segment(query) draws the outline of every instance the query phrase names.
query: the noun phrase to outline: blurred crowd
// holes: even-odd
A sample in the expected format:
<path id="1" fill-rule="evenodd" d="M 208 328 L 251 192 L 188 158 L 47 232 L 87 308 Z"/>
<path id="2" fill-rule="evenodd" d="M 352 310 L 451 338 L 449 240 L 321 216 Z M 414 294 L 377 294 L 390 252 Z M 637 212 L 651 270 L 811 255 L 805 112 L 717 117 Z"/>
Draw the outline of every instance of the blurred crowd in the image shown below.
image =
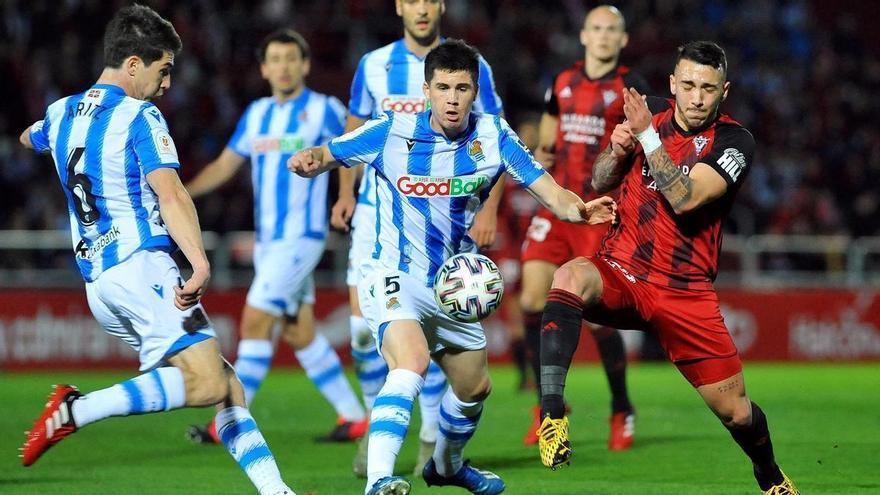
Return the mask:
<path id="1" fill-rule="evenodd" d="M 802 0 L 659 0 L 640 2 L 616 2 L 627 17 L 630 41 L 622 60 L 646 76 L 656 96 L 668 96 L 668 79 L 677 45 L 686 40 L 711 38 L 727 48 L 731 94 L 722 108 L 752 131 L 759 145 L 753 169 L 727 227 L 731 232 L 746 233 L 880 235 L 880 99 L 871 97 L 880 86 L 880 42 L 868 25 L 871 6 L 856 2 L 846 7 Z M 184 178 L 190 177 L 222 150 L 247 102 L 268 92 L 256 66 L 255 49 L 263 35 L 280 26 L 292 26 L 311 42 L 313 56 L 309 87 L 347 100 L 352 75 L 361 54 L 401 37 L 402 31 L 391 0 L 194 0 L 190 1 L 144 0 L 172 21 L 183 41 L 183 52 L 177 59 L 170 93 L 159 102 L 180 152 Z M 0 63 L 5 70 L 0 86 L 4 98 L 0 120 L 0 229 L 67 229 L 67 215 L 50 160 L 21 151 L 17 141 L 20 131 L 43 115 L 46 106 L 59 97 L 84 90 L 97 78 L 102 66 L 101 40 L 104 26 L 118 7 L 131 2 L 99 0 L 4 0 L 0 6 Z M 441 33 L 462 38 L 479 47 L 494 71 L 497 88 L 505 103 L 506 116 L 513 126 L 531 133 L 542 109 L 542 97 L 556 73 L 584 55 L 577 37 L 585 12 L 597 3 L 574 0 L 448 0 Z M 248 171 L 218 193 L 197 203 L 204 230 L 223 231 L 252 229 L 252 205 Z M 524 210 L 513 203 L 509 211 Z"/>

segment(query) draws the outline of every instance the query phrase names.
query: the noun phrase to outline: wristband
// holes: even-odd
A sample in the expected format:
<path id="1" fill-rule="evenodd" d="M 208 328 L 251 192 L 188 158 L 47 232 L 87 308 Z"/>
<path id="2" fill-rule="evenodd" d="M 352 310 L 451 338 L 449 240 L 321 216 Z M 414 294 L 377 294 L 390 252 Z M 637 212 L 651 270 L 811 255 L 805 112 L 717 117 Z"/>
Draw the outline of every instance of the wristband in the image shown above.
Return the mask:
<path id="1" fill-rule="evenodd" d="M 646 156 L 649 155 L 658 148 L 662 146 L 662 143 L 659 135 L 651 124 L 647 129 L 637 134 L 636 137 L 642 146 Z"/>

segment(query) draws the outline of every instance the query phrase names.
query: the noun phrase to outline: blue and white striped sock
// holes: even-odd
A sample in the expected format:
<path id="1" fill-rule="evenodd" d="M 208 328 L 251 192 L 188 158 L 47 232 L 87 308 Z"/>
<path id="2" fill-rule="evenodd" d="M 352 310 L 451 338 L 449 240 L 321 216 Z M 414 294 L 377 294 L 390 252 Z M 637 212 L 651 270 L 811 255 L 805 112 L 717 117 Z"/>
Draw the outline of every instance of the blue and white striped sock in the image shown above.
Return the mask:
<path id="1" fill-rule="evenodd" d="M 77 427 L 82 427 L 93 422 L 112 416 L 124 416 L 176 409 L 185 406 L 185 387 L 182 372 L 176 367 L 162 367 L 111 387 L 89 393 L 74 402 L 72 406 L 72 414 Z"/>
<path id="2" fill-rule="evenodd" d="M 350 319 L 352 356 L 360 386 L 365 408 L 370 410 L 376 397 L 383 385 L 388 371 L 387 365 L 377 349 L 375 341 L 365 319 L 359 316 L 351 316 Z"/>
<path id="3" fill-rule="evenodd" d="M 451 387 L 444 394 L 440 409 L 439 432 L 436 449 L 433 457 L 438 474 L 446 477 L 455 475 L 463 465 L 462 452 L 465 445 L 475 432 L 482 412 L 483 402 L 462 402 L 454 393 Z"/>
<path id="4" fill-rule="evenodd" d="M 360 421 L 364 419 L 366 414 L 351 386 L 348 381 L 338 355 L 323 335 L 316 334 L 314 340 L 306 347 L 295 352 L 297 358 L 308 376 L 326 399 L 334 408 L 338 416 L 348 421 Z"/>
<path id="5" fill-rule="evenodd" d="M 392 475 L 395 462 L 407 432 L 411 416 L 414 398 L 419 394 L 424 382 L 422 376 L 415 372 L 403 369 L 396 369 L 389 372 L 386 381 L 374 403 L 371 414 L 368 449 L 368 468 L 366 489 L 369 490 L 378 479 Z"/>
<path id="6" fill-rule="evenodd" d="M 243 386 L 247 405 L 251 404 L 254 396 L 264 380 L 270 368 L 273 355 L 273 344 L 270 340 L 256 339 L 241 339 L 238 345 L 237 359 L 234 366 L 238 377 Z"/>
<path id="7" fill-rule="evenodd" d="M 275 493 L 283 490 L 286 486 L 282 479 L 274 457 L 256 423 L 250 413 L 246 408 L 238 406 L 232 406 L 219 411 L 215 417 L 217 432 L 223 444 L 261 494 Z"/>
<path id="8" fill-rule="evenodd" d="M 425 380 L 424 386 L 419 397 L 419 401 L 421 416 L 421 424 L 419 437 L 422 442 L 435 442 L 437 438 L 438 420 L 439 416 L 440 404 L 447 386 L 447 380 L 441 368 L 432 360 L 429 365 Z"/>

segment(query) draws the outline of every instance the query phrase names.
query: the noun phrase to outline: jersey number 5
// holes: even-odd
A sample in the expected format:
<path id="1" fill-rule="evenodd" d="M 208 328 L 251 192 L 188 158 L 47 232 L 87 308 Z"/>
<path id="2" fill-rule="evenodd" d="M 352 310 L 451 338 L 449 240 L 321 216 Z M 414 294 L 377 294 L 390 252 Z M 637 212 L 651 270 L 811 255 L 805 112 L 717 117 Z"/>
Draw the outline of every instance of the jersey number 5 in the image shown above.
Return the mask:
<path id="1" fill-rule="evenodd" d="M 67 187 L 71 194 L 71 198 L 74 204 L 77 215 L 81 224 L 87 226 L 94 224 L 98 219 L 100 215 L 96 204 L 96 200 L 92 192 L 92 184 L 90 179 L 84 174 L 75 172 L 75 168 L 82 159 L 84 151 L 84 147 L 78 147 L 73 150 L 68 158 L 67 167 Z"/>

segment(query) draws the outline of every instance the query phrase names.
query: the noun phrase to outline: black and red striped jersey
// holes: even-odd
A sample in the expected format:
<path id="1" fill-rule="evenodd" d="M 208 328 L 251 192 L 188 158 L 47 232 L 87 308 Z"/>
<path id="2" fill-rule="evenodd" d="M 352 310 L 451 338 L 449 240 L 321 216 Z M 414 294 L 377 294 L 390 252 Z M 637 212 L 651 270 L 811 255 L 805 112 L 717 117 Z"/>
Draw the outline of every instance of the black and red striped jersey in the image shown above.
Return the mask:
<path id="1" fill-rule="evenodd" d="M 579 61 L 559 74 L 545 96 L 547 113 L 559 119 L 555 148 L 555 163 L 551 171 L 554 178 L 560 185 L 581 195 L 585 201 L 596 196 L 590 184 L 593 164 L 597 156 L 608 146 L 611 134 L 615 126 L 624 120 L 622 91 L 624 87 L 634 87 L 642 94 L 648 94 L 647 86 L 643 78 L 624 66 L 617 66 L 602 77 L 591 79 L 585 74 L 583 61 Z"/>
<path id="2" fill-rule="evenodd" d="M 620 221 L 604 239 L 597 255 L 617 261 L 637 278 L 666 286 L 702 290 L 710 289 L 717 273 L 718 259 L 722 242 L 722 227 L 739 188 L 748 173 L 755 149 L 755 141 L 750 132 L 727 115 L 721 114 L 710 124 L 694 132 L 684 131 L 674 119 L 674 100 L 648 98 L 648 105 L 654 115 L 652 121 L 670 158 L 687 175 L 696 163 L 705 163 L 719 173 L 729 185 L 726 192 L 719 198 L 688 213 L 677 215 L 657 187 L 651 174 L 644 154 L 638 146 L 631 166 L 622 182 L 618 201 Z"/>

